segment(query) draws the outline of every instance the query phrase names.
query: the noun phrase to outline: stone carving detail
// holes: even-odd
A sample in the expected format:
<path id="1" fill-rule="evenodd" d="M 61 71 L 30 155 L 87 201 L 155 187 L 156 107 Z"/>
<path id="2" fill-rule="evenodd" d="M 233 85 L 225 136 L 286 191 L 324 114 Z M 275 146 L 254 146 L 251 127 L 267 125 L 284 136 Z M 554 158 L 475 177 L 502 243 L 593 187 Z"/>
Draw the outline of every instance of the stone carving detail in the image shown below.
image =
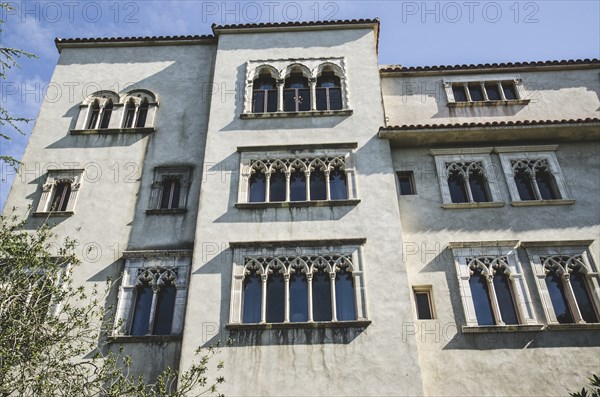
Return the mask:
<path id="1" fill-rule="evenodd" d="M 466 258 L 466 261 L 471 275 L 473 275 L 474 271 L 478 269 L 481 270 L 481 274 L 485 276 L 486 278 L 492 280 L 497 271 L 500 271 L 510 276 L 510 268 L 508 264 L 508 260 L 506 256 L 494 257 L 496 256 L 478 256 L 480 257 Z"/>
<path id="2" fill-rule="evenodd" d="M 251 173 L 253 174 L 257 171 L 270 174 L 279 170 L 287 174 L 297 171 L 308 172 L 319 170 L 317 171 L 329 172 L 335 169 L 345 170 L 346 165 L 344 157 L 340 156 L 336 157 L 320 157 L 314 158 L 306 157 L 296 158 L 292 157 L 288 158 L 283 158 L 259 160 L 250 160 Z"/>
<path id="3" fill-rule="evenodd" d="M 473 162 L 458 162 L 446 163 L 446 176 L 448 177 L 454 174 L 458 174 L 468 181 L 470 176 L 479 174 L 485 177 L 486 173 L 483 164 L 478 161 Z"/>
<path id="4" fill-rule="evenodd" d="M 169 269 L 156 267 L 152 268 L 139 269 L 138 272 L 137 281 L 136 285 L 141 286 L 139 285 L 147 284 L 152 288 L 154 292 L 158 292 L 161 288 L 163 286 L 168 283 L 175 285 L 177 278 L 177 268 L 173 269 Z"/>
<path id="5" fill-rule="evenodd" d="M 244 274 L 249 275 L 253 273 L 263 276 L 276 272 L 285 275 L 289 275 L 296 272 L 301 272 L 308 275 L 319 271 L 323 271 L 335 275 L 336 271 L 344 270 L 349 272 L 353 271 L 352 255 L 348 254 L 344 255 L 334 255 L 296 256 L 266 257 L 248 257 L 244 258 Z"/>
<path id="6" fill-rule="evenodd" d="M 546 159 L 528 160 L 523 159 L 521 160 L 511 160 L 511 166 L 515 174 L 523 172 L 531 178 L 535 177 L 536 173 L 541 172 L 552 173 L 549 163 Z"/>
<path id="7" fill-rule="evenodd" d="M 554 255 L 556 256 L 540 257 L 545 273 L 546 274 L 554 271 L 563 278 L 568 280 L 569 274 L 576 270 L 581 271 L 586 274 L 589 270 L 585 264 L 582 255 L 575 255 L 571 256 L 561 255 Z"/>

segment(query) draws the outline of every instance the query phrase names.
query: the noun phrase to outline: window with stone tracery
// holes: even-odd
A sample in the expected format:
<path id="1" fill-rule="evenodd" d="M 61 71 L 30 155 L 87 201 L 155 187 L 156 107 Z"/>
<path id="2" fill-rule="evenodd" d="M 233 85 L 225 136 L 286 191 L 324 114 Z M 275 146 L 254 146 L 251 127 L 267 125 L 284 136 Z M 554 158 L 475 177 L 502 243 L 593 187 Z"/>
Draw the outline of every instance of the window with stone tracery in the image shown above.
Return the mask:
<path id="1" fill-rule="evenodd" d="M 495 326 L 536 324 L 532 304 L 523 274 L 521 265 L 514 247 L 484 247 L 473 245 L 473 247 L 452 248 L 456 266 L 461 295 L 467 326 Z"/>
<path id="2" fill-rule="evenodd" d="M 313 248 L 304 247 L 300 248 L 255 249 L 249 248 L 236 249 L 234 257 L 234 282 L 232 290 L 232 310 L 230 319 L 233 324 L 294 323 L 352 321 L 366 319 L 363 287 L 364 283 L 358 247 L 345 247 Z"/>
<path id="3" fill-rule="evenodd" d="M 191 177 L 192 167 L 188 166 L 167 166 L 163 167 L 156 167 L 154 170 L 154 178 L 150 198 L 150 204 L 147 213 L 154 214 L 169 214 L 185 212 L 187 205 L 187 197 L 191 182 Z"/>
<path id="4" fill-rule="evenodd" d="M 136 336 L 159 335 L 177 335 L 182 333 L 183 320 L 191 259 L 191 251 L 138 251 L 124 253 L 125 259 L 125 267 L 122 284 L 120 289 L 117 316 L 118 320 L 116 334 Z"/>
<path id="5" fill-rule="evenodd" d="M 49 171 L 46 181 L 42 188 L 42 194 L 38 206 L 34 215 L 66 215 L 70 214 L 74 211 L 76 199 L 79 192 L 82 180 L 83 170 L 78 170 L 73 169 L 69 170 L 55 170 Z"/>
<path id="6" fill-rule="evenodd" d="M 538 287 L 549 323 L 567 324 L 596 323 L 600 322 L 599 277 L 597 269 L 586 249 L 579 249 L 571 248 L 565 249 L 539 248 L 527 249 L 535 270 Z"/>
<path id="7" fill-rule="evenodd" d="M 511 152 L 511 147 L 497 148 L 511 196 L 514 205 L 537 205 L 546 203 L 557 204 L 572 204 L 568 190 L 554 151 L 548 151 L 548 149 L 556 150 L 557 146 L 541 146 L 536 148 L 532 146 L 524 148 L 529 152 Z"/>
<path id="8" fill-rule="evenodd" d="M 342 149 L 335 150 L 311 151 L 283 151 L 259 153 L 253 153 L 243 152 L 238 203 L 284 203 L 345 200 L 356 199 L 356 191 L 351 153 Z"/>
<path id="9" fill-rule="evenodd" d="M 485 153 L 446 155 L 439 155 L 433 150 L 435 158 L 444 207 L 449 208 L 465 206 L 502 206 L 497 181 L 497 176 L 489 154 Z"/>

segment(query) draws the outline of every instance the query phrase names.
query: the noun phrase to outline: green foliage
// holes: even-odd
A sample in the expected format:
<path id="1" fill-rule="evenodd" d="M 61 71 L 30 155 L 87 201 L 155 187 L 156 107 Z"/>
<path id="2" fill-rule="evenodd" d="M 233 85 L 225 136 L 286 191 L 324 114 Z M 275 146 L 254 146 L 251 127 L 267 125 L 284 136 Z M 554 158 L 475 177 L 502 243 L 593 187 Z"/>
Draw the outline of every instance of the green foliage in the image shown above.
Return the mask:
<path id="1" fill-rule="evenodd" d="M 31 59 L 38 56 L 19 49 L 7 47 L 2 47 L 0 44 L 0 77 L 2 80 L 6 80 L 8 70 L 19 66 L 18 60 L 23 57 Z M 27 123 L 31 121 L 31 119 L 20 117 L 14 117 L 10 115 L 6 109 L 2 106 L 2 102 L 0 102 L 0 140 L 3 139 L 10 140 L 11 138 L 7 134 L 2 132 L 4 126 L 9 126 L 21 134 L 24 134 L 20 126 L 21 123 Z M 0 161 L 4 161 L 15 167 L 19 162 L 11 156 L 0 155 Z M 14 8 L 8 3 L 0 3 L 0 16 L 5 11 L 10 11 Z M 0 18 L 0 37 L 2 33 L 2 25 L 5 21 Z"/>
<path id="2" fill-rule="evenodd" d="M 197 395 L 207 393 L 217 393 L 217 386 L 225 381 L 221 376 L 209 382 L 208 372 L 210 359 L 218 352 L 218 346 L 196 351 L 197 359 L 187 371 L 181 373 L 168 367 L 153 381 L 131 374 L 132 357 L 124 355 L 121 349 L 111 349 L 109 340 L 114 324 L 110 307 L 105 307 L 106 296 L 112 284 L 109 280 L 104 287 L 96 285 L 92 288 L 74 285 L 72 275 L 79 262 L 74 253 L 75 241 L 68 238 L 58 244 L 56 236 L 46 224 L 33 231 L 25 230 L 25 223 L 13 215 L 8 219 L 2 215 L 0 219 L 0 396 L 140 396 L 145 397 Z M 215 366 L 217 371 L 223 368 L 223 361 Z"/>
<path id="3" fill-rule="evenodd" d="M 584 386 L 580 392 L 570 393 L 570 397 L 600 397 L 600 378 L 597 374 L 593 374 L 589 379 L 591 388 L 588 391 Z"/>

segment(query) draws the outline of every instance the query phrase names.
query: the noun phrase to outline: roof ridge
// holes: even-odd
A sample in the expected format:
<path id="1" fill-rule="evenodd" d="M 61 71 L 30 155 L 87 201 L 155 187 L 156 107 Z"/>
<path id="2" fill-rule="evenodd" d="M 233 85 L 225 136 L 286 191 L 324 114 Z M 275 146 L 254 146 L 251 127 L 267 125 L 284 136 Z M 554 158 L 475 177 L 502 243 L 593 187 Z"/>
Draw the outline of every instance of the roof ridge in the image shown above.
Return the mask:
<path id="1" fill-rule="evenodd" d="M 571 124 L 592 123 L 596 123 L 600 122 L 600 118 L 578 118 L 576 119 L 537 120 L 526 120 L 504 121 L 471 122 L 436 124 L 410 124 L 380 127 L 380 130 L 408 130 L 431 129 L 467 128 L 479 127 L 518 126 L 536 125 L 557 124 Z"/>
<path id="2" fill-rule="evenodd" d="M 370 19 L 368 18 L 354 19 L 326 20 L 304 21 L 271 22 L 252 23 L 240 24 L 219 24 L 213 23 L 212 26 L 213 32 L 216 29 L 230 29 L 253 28 L 280 27 L 309 26 L 344 24 L 356 24 L 375 23 L 379 24 L 381 20 L 378 17 Z"/>
<path id="3" fill-rule="evenodd" d="M 493 63 L 468 64 L 456 65 L 415 66 L 406 67 L 399 65 L 395 66 L 387 65 L 389 66 L 380 67 L 380 72 L 386 73 L 389 72 L 412 72 L 437 71 L 476 69 L 507 68 L 518 67 L 545 66 L 557 66 L 583 64 L 596 64 L 600 65 L 600 60 L 596 58 L 586 58 L 584 59 L 552 60 L 542 61 L 507 62 Z"/>

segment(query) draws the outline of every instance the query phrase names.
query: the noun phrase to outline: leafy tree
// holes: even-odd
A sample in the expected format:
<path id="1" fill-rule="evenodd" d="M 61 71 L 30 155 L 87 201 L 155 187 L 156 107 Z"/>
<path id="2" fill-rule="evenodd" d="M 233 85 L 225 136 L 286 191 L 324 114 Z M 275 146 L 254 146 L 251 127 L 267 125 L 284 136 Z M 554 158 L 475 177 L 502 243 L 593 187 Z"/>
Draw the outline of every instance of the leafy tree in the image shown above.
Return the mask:
<path id="1" fill-rule="evenodd" d="M 580 392 L 569 393 L 571 397 L 600 397 L 600 378 L 597 374 L 593 374 L 589 379 L 591 388 L 590 387 L 589 394 L 587 389 L 584 386 Z"/>
<path id="2" fill-rule="evenodd" d="M 209 360 L 218 352 L 218 347 L 196 352 L 199 357 L 184 373 L 167 367 L 153 382 L 130 373 L 132 357 L 124 355 L 120 349 L 109 349 L 106 340 L 114 325 L 109 308 L 104 308 L 105 297 L 111 286 L 110 280 L 105 287 L 96 286 L 91 290 L 73 284 L 72 272 L 80 263 L 73 253 L 75 241 L 69 238 L 57 244 L 57 237 L 46 223 L 33 231 L 26 231 L 24 222 L 12 214 L 9 218 L 0 215 L 0 396 L 7 396 L 136 396 L 183 396 L 217 392 L 217 386 L 225 381 L 223 377 L 208 381 Z M 224 366 L 220 361 L 216 366 L 217 371 Z"/>
<path id="3" fill-rule="evenodd" d="M 32 59 L 38 56 L 16 48 L 4 47 L 0 46 L 0 80 L 6 80 L 8 70 L 19 66 L 18 61 L 21 57 Z M 19 133 L 25 135 L 20 126 L 21 123 L 28 123 L 32 119 L 11 116 L 6 109 L 2 105 L 0 101 L 0 140 L 11 140 L 10 136 L 3 132 L 3 127 L 10 126 Z M 14 166 L 20 162 L 11 156 L 0 155 L 0 160 L 8 163 Z M 0 3 L 0 17 L 7 11 L 13 10 L 13 7 L 8 3 Z M 2 25 L 5 21 L 0 18 L 0 38 L 2 34 Z"/>

